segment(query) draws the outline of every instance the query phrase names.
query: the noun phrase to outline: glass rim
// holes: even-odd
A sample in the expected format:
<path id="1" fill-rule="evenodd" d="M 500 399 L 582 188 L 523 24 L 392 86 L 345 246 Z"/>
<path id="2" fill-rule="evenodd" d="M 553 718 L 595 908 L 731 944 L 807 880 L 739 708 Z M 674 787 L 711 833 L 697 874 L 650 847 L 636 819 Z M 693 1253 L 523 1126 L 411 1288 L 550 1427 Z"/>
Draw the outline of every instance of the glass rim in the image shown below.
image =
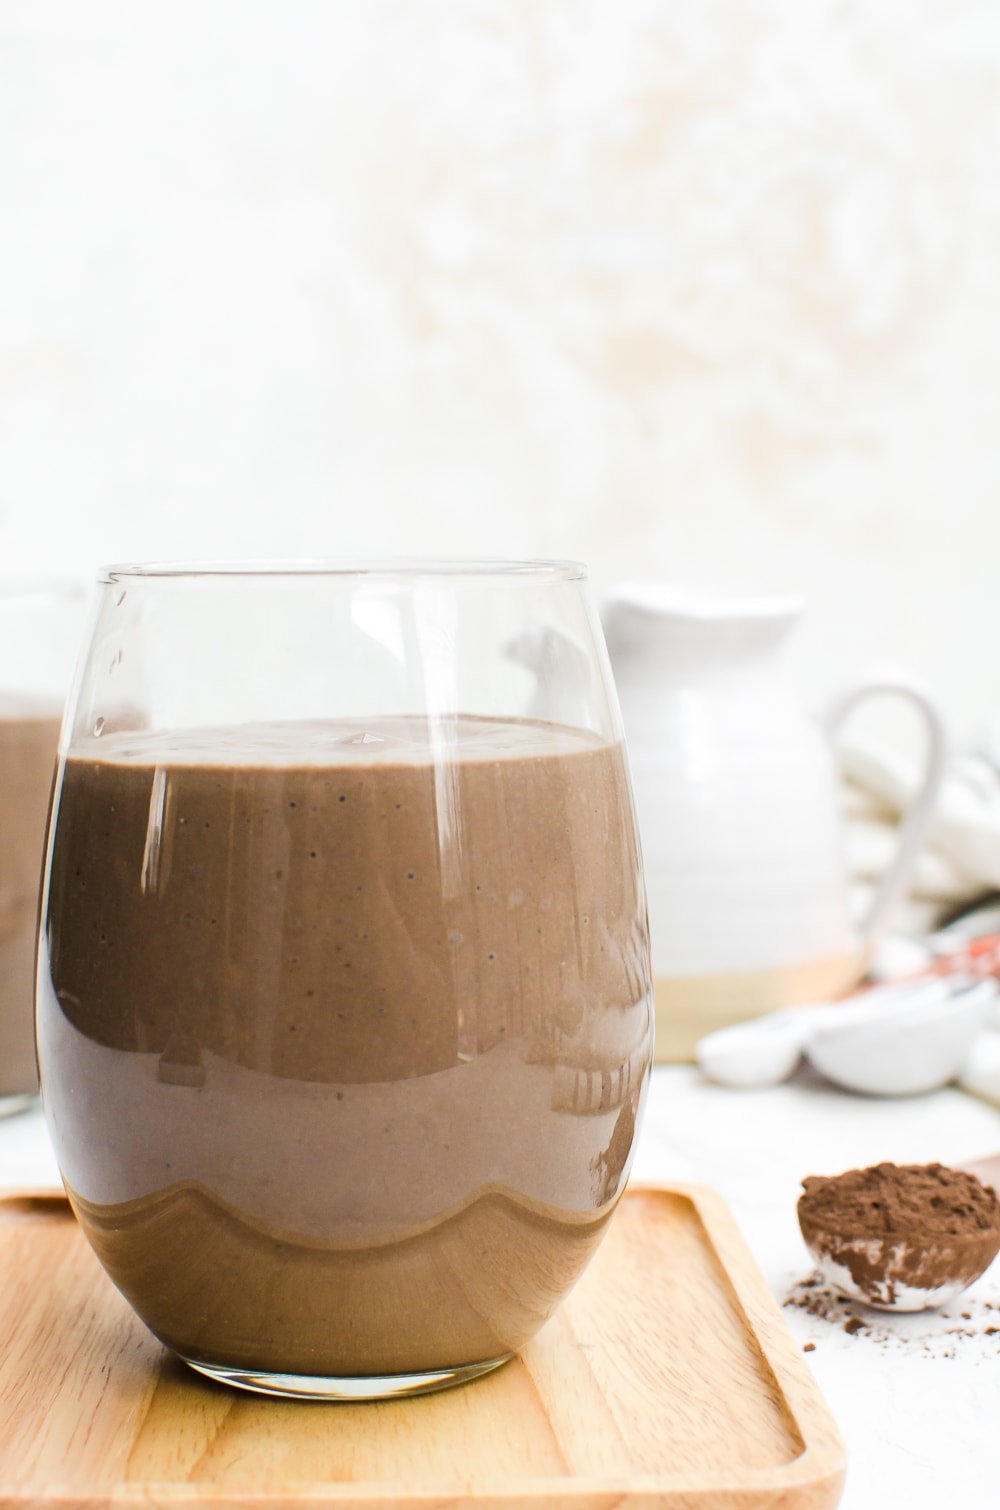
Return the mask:
<path id="1" fill-rule="evenodd" d="M 545 583 L 581 581 L 587 578 L 587 566 L 576 560 L 539 558 L 525 559 L 432 558 L 402 557 L 358 560 L 310 559 L 167 561 L 110 564 L 99 569 L 97 579 L 99 585 L 186 581 L 273 581 L 283 579 L 382 581 L 436 578 L 453 582 L 464 578 L 481 583 L 486 578 L 533 580 Z"/>

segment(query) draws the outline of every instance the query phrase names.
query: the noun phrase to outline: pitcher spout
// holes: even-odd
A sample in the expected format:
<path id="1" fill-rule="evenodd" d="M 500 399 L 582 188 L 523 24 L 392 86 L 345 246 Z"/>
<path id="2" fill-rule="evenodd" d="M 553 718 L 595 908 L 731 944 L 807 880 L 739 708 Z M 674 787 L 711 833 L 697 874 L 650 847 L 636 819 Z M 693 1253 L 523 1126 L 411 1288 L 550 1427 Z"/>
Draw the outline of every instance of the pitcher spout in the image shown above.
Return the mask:
<path id="1" fill-rule="evenodd" d="M 741 596 L 666 584 L 638 581 L 621 584 L 605 599 L 600 614 L 610 654 L 617 670 L 654 667 L 662 671 L 672 666 L 706 670 L 767 655 L 777 649 L 803 613 L 803 601 L 793 594 Z"/>

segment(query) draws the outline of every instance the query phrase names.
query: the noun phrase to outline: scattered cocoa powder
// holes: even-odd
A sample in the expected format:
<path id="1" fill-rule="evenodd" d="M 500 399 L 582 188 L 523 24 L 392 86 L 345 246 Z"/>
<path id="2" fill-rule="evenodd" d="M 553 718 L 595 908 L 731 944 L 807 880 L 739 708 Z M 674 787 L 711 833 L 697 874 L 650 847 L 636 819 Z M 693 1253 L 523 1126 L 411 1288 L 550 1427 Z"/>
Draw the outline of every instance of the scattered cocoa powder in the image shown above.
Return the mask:
<path id="1" fill-rule="evenodd" d="M 817 1272 L 790 1283 L 781 1302 L 787 1311 L 798 1313 L 807 1329 L 802 1344 L 803 1353 L 815 1351 L 818 1343 L 836 1336 L 844 1338 L 845 1345 L 873 1347 L 883 1354 L 900 1353 L 928 1360 L 962 1357 L 995 1368 L 1000 1360 L 1000 1325 L 996 1319 L 1000 1304 L 1000 1276 L 987 1275 L 967 1296 L 967 1312 L 962 1312 L 962 1324 L 958 1327 L 948 1311 L 934 1310 L 911 1313 L 879 1311 L 851 1311 L 851 1302 L 834 1292 Z M 857 1327 L 849 1326 L 852 1317 L 862 1323 Z"/>

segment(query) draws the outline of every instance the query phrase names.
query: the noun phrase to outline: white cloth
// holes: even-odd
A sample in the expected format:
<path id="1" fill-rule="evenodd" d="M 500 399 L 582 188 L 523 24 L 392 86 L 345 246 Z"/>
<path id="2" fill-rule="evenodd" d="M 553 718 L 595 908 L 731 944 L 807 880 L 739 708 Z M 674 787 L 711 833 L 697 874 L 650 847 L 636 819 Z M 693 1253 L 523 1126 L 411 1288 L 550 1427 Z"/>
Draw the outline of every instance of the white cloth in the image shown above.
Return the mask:
<path id="1" fill-rule="evenodd" d="M 945 914 L 1000 887 L 1000 716 L 996 716 L 970 749 L 953 757 L 946 772 L 937 811 L 911 881 L 910 900 L 899 922 L 906 932 L 930 932 Z M 853 882 L 861 888 L 872 888 L 889 864 L 897 843 L 899 819 L 919 790 L 922 775 L 916 762 L 871 741 L 847 734 L 840 744 L 847 836 L 848 862 Z"/>
<path id="2" fill-rule="evenodd" d="M 938 809 L 913 874 L 909 896 L 895 922 L 895 932 L 887 940 L 875 962 L 878 973 L 893 975 L 919 966 L 913 951 L 951 912 L 1000 889 L 1000 715 L 991 720 L 971 747 L 951 760 L 943 784 Z M 847 838 L 848 863 L 860 912 L 891 861 L 897 843 L 900 817 L 919 789 L 921 778 L 917 764 L 883 747 L 847 735 L 840 746 Z M 1000 1106 L 1000 1022 L 996 1018 L 976 1041 L 959 1083 L 969 1092 Z"/>

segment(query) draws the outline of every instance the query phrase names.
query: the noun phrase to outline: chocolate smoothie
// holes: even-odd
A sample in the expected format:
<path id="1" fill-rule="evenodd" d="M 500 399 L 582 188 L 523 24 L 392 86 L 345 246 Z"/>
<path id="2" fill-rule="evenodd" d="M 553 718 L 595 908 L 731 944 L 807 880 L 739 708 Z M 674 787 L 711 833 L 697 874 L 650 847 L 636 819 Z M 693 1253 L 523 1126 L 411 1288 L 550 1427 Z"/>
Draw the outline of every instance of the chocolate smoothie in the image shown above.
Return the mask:
<path id="1" fill-rule="evenodd" d="M 0 700 L 0 1099 L 34 1094 L 37 1090 L 33 1021 L 34 951 L 47 809 L 55 763 L 60 723 L 58 715 L 11 699 Z"/>
<path id="2" fill-rule="evenodd" d="M 63 762 L 39 970 L 39 1041 L 45 1102 L 62 1169 L 79 1217 L 110 1275 L 159 1338 L 196 1363 L 312 1375 L 386 1375 L 465 1365 L 514 1351 L 541 1325 L 592 1255 L 621 1190 L 650 1057 L 651 1001 L 645 914 L 622 748 L 567 726 L 461 717 L 436 726 L 416 718 L 349 724 L 262 726 L 190 735 L 112 735 Z M 434 763 L 443 741 L 453 758 Z"/>

